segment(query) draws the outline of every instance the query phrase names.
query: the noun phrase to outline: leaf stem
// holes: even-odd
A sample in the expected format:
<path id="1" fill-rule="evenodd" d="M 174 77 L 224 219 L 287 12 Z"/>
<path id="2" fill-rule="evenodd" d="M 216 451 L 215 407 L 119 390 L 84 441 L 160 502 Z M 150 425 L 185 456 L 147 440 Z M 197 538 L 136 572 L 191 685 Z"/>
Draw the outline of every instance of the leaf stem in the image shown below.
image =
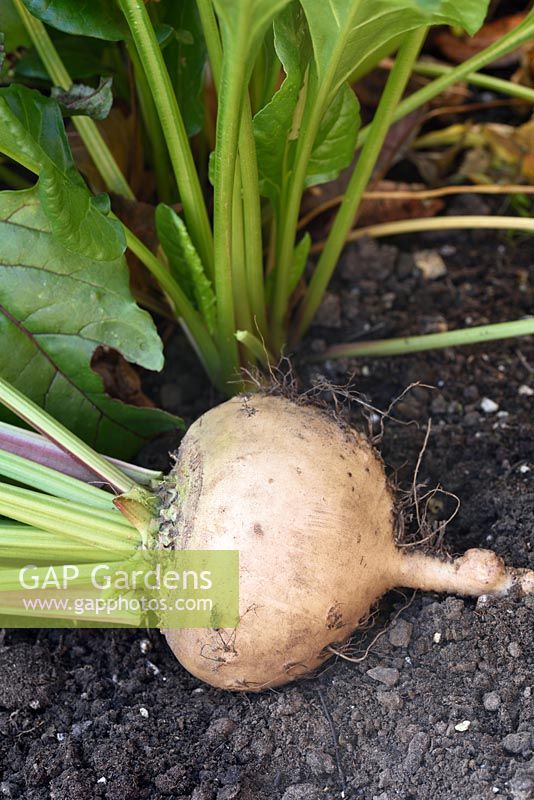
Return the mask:
<path id="1" fill-rule="evenodd" d="M 169 74 L 148 13 L 143 0 L 118 0 L 129 27 L 141 62 L 145 71 L 166 140 L 190 235 L 201 258 L 208 275 L 213 276 L 213 238 L 204 198 L 192 154 L 186 130 Z"/>
<path id="2" fill-rule="evenodd" d="M 506 322 L 419 336 L 411 336 L 380 340 L 342 344 L 332 346 L 319 356 L 314 356 L 309 360 L 314 362 L 330 359 L 358 357 L 380 357 L 409 354 L 429 350 L 477 344 L 492 341 L 515 337 L 534 335 L 534 318 Z"/>
<path id="3" fill-rule="evenodd" d="M 534 235 L 534 220 L 522 217 L 493 216 L 489 215 L 463 215 L 461 216 L 449 216 L 430 218 L 407 219 L 373 225 L 355 229 L 345 237 L 345 242 L 351 242 L 367 236 L 379 237 L 434 230 L 463 229 L 487 229 L 524 231 Z M 327 242 L 317 242 L 311 249 L 311 253 L 317 253 L 325 249 Z"/>
<path id="4" fill-rule="evenodd" d="M 215 288 L 217 300 L 220 347 L 224 376 L 227 381 L 235 379 L 239 368 L 238 348 L 234 333 L 236 328 L 233 289 L 233 257 L 232 252 L 233 198 L 240 125 L 245 90 L 246 64 L 239 51 L 241 46 L 245 50 L 244 42 L 249 34 L 245 25 L 249 15 L 244 15 L 238 21 L 235 50 L 227 50 L 224 54 L 219 85 L 219 108 L 217 120 L 215 158 L 214 201 Z"/>
<path id="5" fill-rule="evenodd" d="M 477 72 L 471 72 L 462 79 L 472 85 L 488 89 L 494 92 L 499 93 L 526 100 L 532 103 L 534 102 L 534 89 L 530 87 L 521 85 L 513 82 L 497 78 L 491 75 L 484 74 Z M 450 74 L 455 68 L 448 65 L 430 61 L 423 60 L 415 63 L 413 70 L 415 73 L 430 77 L 438 77 Z"/>
<path id="6" fill-rule="evenodd" d="M 132 63 L 135 80 L 135 88 L 139 102 L 141 114 L 151 148 L 152 162 L 154 169 L 155 177 L 159 200 L 166 203 L 172 203 L 172 180 L 169 157 L 165 140 L 148 82 L 137 52 L 130 42 L 127 42 L 127 52 Z"/>
<path id="7" fill-rule="evenodd" d="M 235 308 L 236 326 L 246 329 L 252 329 L 252 318 L 250 309 L 247 285 L 246 254 L 246 239 L 244 221 L 244 206 L 242 196 L 242 190 L 240 160 L 237 159 L 235 168 L 236 172 L 233 193 L 232 216 L 232 260 L 234 303 Z"/>
<path id="8" fill-rule="evenodd" d="M 113 495 L 96 487 L 83 482 L 50 468 L 18 455 L 0 449 L 0 474 L 6 478 L 60 498 L 70 500 L 106 510 L 109 512 L 113 511 Z"/>
<path id="9" fill-rule="evenodd" d="M 120 169 L 114 157 L 93 120 L 87 117 L 75 116 L 72 120 L 80 135 L 84 144 L 109 191 L 133 200 L 135 197 L 126 179 Z M 21 0 L 14 0 L 14 3 L 34 46 L 54 83 L 64 89 L 70 89 L 72 81 L 59 55 L 42 22 L 34 17 L 29 13 Z"/>
<path id="10" fill-rule="evenodd" d="M 35 429 L 64 449 L 117 491 L 123 493 L 128 491 L 137 486 L 134 480 L 128 477 L 118 468 L 106 460 L 37 405 L 5 380 L 0 377 L 0 402 Z"/>
<path id="11" fill-rule="evenodd" d="M 19 523 L 9 522 L 2 522 L 0 526 L 0 553 L 1 571 L 6 562 L 12 561 L 19 564 L 21 560 L 27 563 L 44 562 L 48 564 L 58 561 L 73 560 L 77 562 L 86 561 L 93 563 L 98 559 L 99 554 L 95 550 L 94 545 L 88 544 L 75 540 L 70 536 L 52 532 Z M 101 549 L 101 557 L 107 561 L 124 561 L 124 552 L 111 552 L 109 545 Z M 5 590 L 3 583 L 1 588 Z"/>
<path id="12" fill-rule="evenodd" d="M 98 483 L 93 472 L 41 434 L 0 421 L 0 449 L 19 456 L 52 469 L 63 474 L 92 485 Z M 140 485 L 151 488 L 162 480 L 163 473 L 147 469 L 104 455 L 105 460 L 112 463 L 133 480 Z"/>
<path id="13" fill-rule="evenodd" d="M 140 539 L 138 531 L 119 514 L 97 510 L 87 505 L 59 499 L 26 489 L 0 483 L 0 514 L 23 523 L 55 533 L 68 536 L 84 543 L 120 552 L 129 552 Z"/>
<path id="14" fill-rule="evenodd" d="M 258 170 L 250 98 L 245 94 L 243 105 L 238 146 L 241 169 L 244 227 L 246 232 L 245 241 L 247 282 L 249 303 L 258 329 L 266 336 L 267 326 L 264 285 L 262 227 Z M 197 5 L 206 42 L 214 81 L 217 91 L 220 85 L 223 52 L 216 18 L 211 0 L 197 0 Z"/>
<path id="15" fill-rule="evenodd" d="M 355 215 L 374 168 L 393 118 L 395 110 L 404 92 L 413 67 L 427 33 L 427 27 L 423 26 L 407 35 L 399 50 L 371 125 L 371 132 L 363 147 L 352 175 L 343 201 L 340 207 L 300 309 L 296 332 L 296 336 L 299 340 L 307 329 L 320 304 L 354 220 Z"/>

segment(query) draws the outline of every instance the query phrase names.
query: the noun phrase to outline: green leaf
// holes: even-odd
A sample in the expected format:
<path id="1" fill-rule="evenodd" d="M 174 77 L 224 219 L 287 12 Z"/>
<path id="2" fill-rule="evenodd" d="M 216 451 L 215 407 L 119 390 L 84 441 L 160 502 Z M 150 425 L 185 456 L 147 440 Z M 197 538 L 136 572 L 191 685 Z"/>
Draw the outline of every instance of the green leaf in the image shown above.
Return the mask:
<path id="1" fill-rule="evenodd" d="M 0 29 L 3 33 L 5 37 L 5 49 L 8 54 L 20 47 L 25 47 L 30 45 L 31 41 L 23 23 L 12 1 L 13 0 L 1 0 L 0 5 Z"/>
<path id="2" fill-rule="evenodd" d="M 6 89 L 0 90 L 0 148 L 17 161 L 17 154 L 39 165 L 42 161 L 51 162 L 72 180 L 83 183 L 76 172 L 64 128 L 62 117 L 56 102 L 43 96 L 38 92 L 19 85 L 13 85 Z"/>
<path id="3" fill-rule="evenodd" d="M 276 18 L 274 25 L 276 52 L 283 65 L 286 77 L 281 87 L 271 101 L 254 117 L 254 126 L 262 193 L 269 197 L 275 202 L 290 176 L 294 154 L 293 142 L 299 137 L 303 95 L 306 90 L 306 72 L 312 52 L 306 20 L 299 4 L 294 2 Z M 309 186 L 335 179 L 340 171 L 349 165 L 353 157 L 359 125 L 359 104 L 348 84 L 343 84 L 326 110 L 317 135 L 308 167 L 306 185 Z"/>
<path id="4" fill-rule="evenodd" d="M 207 57 L 207 51 L 199 16 L 195 0 L 182 0 L 178 3 L 172 2 L 164 6 L 161 18 L 170 28 L 172 36 L 164 51 L 164 56 L 176 94 L 188 135 L 192 136 L 202 129 L 204 122 L 204 73 Z"/>
<path id="5" fill-rule="evenodd" d="M 75 168 L 67 140 L 60 111 L 56 102 L 22 86 L 11 86 L 8 90 L 0 90 L 0 150 L 40 174 L 38 189 L 43 209 L 48 216 L 52 231 L 68 250 L 99 260 L 112 260 L 119 257 L 125 249 L 125 239 L 120 223 L 102 213 L 103 205 L 93 198 Z"/>
<path id="6" fill-rule="evenodd" d="M 262 193 L 275 201 L 282 188 L 288 157 L 289 134 L 294 127 L 295 110 L 303 82 L 308 60 L 311 55 L 311 44 L 305 19 L 299 4 L 293 3 L 279 15 L 274 22 L 274 40 L 276 52 L 283 66 L 286 76 L 282 85 L 268 104 L 254 116 L 254 128 Z"/>
<path id="7" fill-rule="evenodd" d="M 123 40 L 127 37 L 128 31 L 124 18 L 113 0 L 23 0 L 25 6 L 34 16 L 52 27 L 67 33 L 88 36 L 113 41 Z"/>
<path id="8" fill-rule="evenodd" d="M 312 39 L 319 82 L 326 81 L 333 94 L 355 69 L 374 52 L 399 36 L 424 25 L 433 24 L 459 24 L 470 33 L 474 33 L 483 22 L 488 7 L 488 0 L 444 0 L 433 2 L 431 9 L 428 2 L 420 0 L 375 0 L 371 3 L 360 0 L 300 0 L 308 21 Z"/>
<path id="9" fill-rule="evenodd" d="M 101 201 L 92 197 L 84 187 L 72 183 L 51 163 L 42 167 L 37 188 L 43 209 L 49 220 L 53 220 L 52 232 L 70 252 L 82 254 L 97 261 L 109 261 L 120 257 L 125 249 L 125 240 L 120 222 L 105 216 L 101 211 Z"/>
<path id="10" fill-rule="evenodd" d="M 359 109 L 359 104 L 354 93 L 349 85 L 345 83 L 341 87 L 337 94 L 329 105 L 324 116 L 319 129 L 307 169 L 306 186 L 310 186 L 334 180 L 344 168 L 350 164 L 354 155 L 360 122 Z"/>
<path id="11" fill-rule="evenodd" d="M 162 346 L 150 316 L 136 306 L 129 292 L 127 267 L 123 257 L 110 261 L 96 261 L 67 251 L 51 233 L 49 220 L 42 210 L 37 190 L 0 193 L 0 374 L 100 451 L 130 459 L 144 441 L 159 432 L 179 426 L 177 418 L 154 409 L 128 406 L 106 395 L 101 379 L 90 367 L 91 357 L 98 346 L 110 347 L 120 352 L 125 359 L 147 369 L 160 370 L 163 364 Z"/>
<path id="12" fill-rule="evenodd" d="M 62 109 L 64 115 L 72 116 L 79 115 L 85 115 L 98 120 L 105 119 L 109 114 L 113 103 L 112 86 L 112 78 L 100 78 L 99 84 L 96 88 L 82 84 L 73 84 L 68 91 L 56 86 L 52 88 L 51 96 L 58 102 Z"/>
<path id="13" fill-rule="evenodd" d="M 161 204 L 156 208 L 156 227 L 160 242 L 168 259 L 171 270 L 180 286 L 190 301 L 200 310 L 210 333 L 214 333 L 216 321 L 216 300 L 211 283 L 206 275 L 200 258 L 191 240 L 186 227 L 181 218 L 168 206 Z"/>

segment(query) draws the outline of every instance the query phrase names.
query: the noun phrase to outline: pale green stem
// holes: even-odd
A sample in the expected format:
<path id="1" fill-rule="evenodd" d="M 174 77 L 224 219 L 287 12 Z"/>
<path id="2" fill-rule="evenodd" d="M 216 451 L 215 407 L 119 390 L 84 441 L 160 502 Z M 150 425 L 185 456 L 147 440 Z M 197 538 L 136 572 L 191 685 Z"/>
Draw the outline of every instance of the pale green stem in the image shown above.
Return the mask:
<path id="1" fill-rule="evenodd" d="M 79 481 L 92 484 L 96 481 L 94 474 L 80 462 L 75 459 L 41 434 L 0 421 L 0 448 L 10 453 L 21 456 L 38 464 L 49 467 L 55 471 L 75 478 Z M 104 455 L 105 460 L 112 463 L 134 481 L 142 486 L 150 488 L 159 483 L 164 476 L 161 472 L 147 469 Z"/>
<path id="2" fill-rule="evenodd" d="M 84 144 L 109 191 L 133 200 L 135 197 L 126 179 L 120 169 L 114 157 L 93 120 L 87 117 L 75 116 L 72 120 Z M 72 85 L 72 80 L 61 59 L 42 22 L 34 17 L 29 13 L 21 0 L 14 0 L 15 5 L 35 48 L 39 55 L 53 83 L 67 91 Z"/>
<path id="3" fill-rule="evenodd" d="M 142 117 L 151 148 L 153 164 L 159 200 L 168 204 L 172 203 L 172 192 L 171 188 L 172 180 L 169 157 L 165 140 L 151 92 L 142 66 L 135 48 L 128 41 L 127 46 L 128 54 L 132 63 L 134 73 L 136 90 Z"/>
<path id="4" fill-rule="evenodd" d="M 2 565 L 10 561 L 17 563 L 34 563 L 43 562 L 49 565 L 58 561 L 67 562 L 89 562 L 93 563 L 101 558 L 106 562 L 124 561 L 124 552 L 112 552 L 108 546 L 101 548 L 100 553 L 96 551 L 93 543 L 89 544 L 78 541 L 67 535 L 63 535 L 17 523 L 3 522 L 0 526 L 0 561 Z M 3 578 L 4 570 L 0 567 Z"/>
<path id="5" fill-rule="evenodd" d="M 40 465 L 33 461 L 15 454 L 0 449 L 0 474 L 9 479 L 58 497 L 113 512 L 113 495 L 96 487 L 92 486 L 48 467 Z"/>
<path id="6" fill-rule="evenodd" d="M 0 514 L 23 523 L 59 534 L 69 536 L 79 541 L 119 552 L 127 552 L 140 540 L 138 531 L 119 514 L 97 510 L 87 505 L 63 500 L 0 482 Z"/>
<path id="7" fill-rule="evenodd" d="M 371 125 L 371 134 L 365 142 L 323 251 L 315 270 L 300 310 L 296 335 L 299 340 L 307 329 L 320 304 L 350 230 L 353 224 L 355 215 L 376 163 L 391 124 L 393 116 L 410 76 L 414 62 L 417 57 L 427 33 L 427 28 L 423 27 L 407 35 L 399 50 Z"/>
<path id="8" fill-rule="evenodd" d="M 244 99 L 239 136 L 239 154 L 243 195 L 243 210 L 245 231 L 246 269 L 249 300 L 256 327 L 261 331 L 262 335 L 266 335 L 267 327 L 264 287 L 262 228 L 258 170 L 250 100 L 247 94 Z M 196 0 L 207 46 L 215 87 L 219 89 L 222 65 L 222 47 L 216 19 L 211 0 Z"/>
<path id="9" fill-rule="evenodd" d="M 422 218 L 401 220 L 358 228 L 346 236 L 345 242 L 351 242 L 367 236 L 382 237 L 410 233 L 436 230 L 440 231 L 458 229 L 487 229 L 524 231 L 534 235 L 534 220 L 524 217 L 490 216 L 465 215 L 461 216 L 447 216 L 431 218 Z M 323 247 L 321 242 L 310 249 L 312 254 L 320 251 Z"/>
<path id="10" fill-rule="evenodd" d="M 378 357 L 402 355 L 430 350 L 476 344 L 516 337 L 534 335 L 534 318 L 500 323 L 419 336 L 411 336 L 365 342 L 359 342 L 335 345 L 329 348 L 319 356 L 313 356 L 309 361 L 323 361 L 329 359 L 360 357 Z"/>
<path id="11" fill-rule="evenodd" d="M 488 75 L 476 72 L 467 74 L 464 79 L 467 83 L 512 97 L 526 100 L 534 104 L 534 89 L 530 87 L 515 83 Z M 413 70 L 415 73 L 430 77 L 437 77 L 450 74 L 455 68 L 448 65 L 427 61 L 417 61 L 414 66 Z"/>
<path id="12" fill-rule="evenodd" d="M 250 351 L 251 355 L 267 368 L 271 365 L 275 364 L 276 360 L 262 341 L 247 330 L 238 330 L 235 334 L 237 341 Z"/>
<path id="13" fill-rule="evenodd" d="M 236 51 L 229 50 L 223 57 L 222 68 L 219 86 L 219 106 L 216 136 L 214 194 L 214 240 L 215 262 L 215 286 L 217 301 L 220 349 L 225 380 L 231 381 L 236 378 L 239 367 L 238 347 L 235 337 L 235 311 L 233 291 L 233 259 L 232 254 L 233 198 L 240 124 L 245 90 L 246 66 L 236 45 Z M 245 25 L 248 15 L 243 15 L 236 40 L 242 44 L 248 34 Z"/>
<path id="14" fill-rule="evenodd" d="M 243 221 L 243 203 L 241 191 L 241 176 L 240 161 L 237 159 L 233 195 L 232 218 L 232 255 L 233 285 L 236 325 L 244 329 L 252 329 L 252 319 L 248 299 L 246 265 L 245 232 Z"/>
<path id="15" fill-rule="evenodd" d="M 57 444 L 90 469 L 106 483 L 121 493 L 125 493 L 138 485 L 112 464 L 107 461 L 45 411 L 6 381 L 0 377 L 0 402 L 35 429 Z"/>
<path id="16" fill-rule="evenodd" d="M 190 235 L 201 258 L 208 275 L 213 276 L 213 238 L 204 198 L 193 158 L 187 133 L 168 71 L 149 16 L 143 0 L 118 0 L 129 27 L 141 62 L 145 71 L 166 140 Z"/>

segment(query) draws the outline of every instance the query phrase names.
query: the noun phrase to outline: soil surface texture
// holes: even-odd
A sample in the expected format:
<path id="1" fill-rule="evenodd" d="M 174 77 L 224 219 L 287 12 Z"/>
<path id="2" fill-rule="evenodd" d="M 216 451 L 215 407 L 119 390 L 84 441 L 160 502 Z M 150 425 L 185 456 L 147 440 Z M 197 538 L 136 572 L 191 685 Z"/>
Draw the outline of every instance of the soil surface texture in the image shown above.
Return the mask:
<path id="1" fill-rule="evenodd" d="M 473 600 L 429 594 L 392 593 L 383 599 L 371 630 L 356 635 L 350 648 L 357 661 L 331 660 L 318 677 L 261 695 L 231 695 L 209 688 L 184 672 L 157 631 L 6 631 L 0 646 L 0 797 L 29 800 L 310 800 L 494 800 L 528 800 L 534 798 L 534 598 Z M 397 397 L 378 445 L 403 498 L 408 498 L 430 417 L 433 425 L 416 476 L 419 498 L 438 485 L 442 490 L 420 505 L 427 530 L 453 553 L 475 546 L 492 547 L 511 564 L 534 567 L 534 450 L 533 445 L 534 347 L 528 339 L 388 359 L 310 362 L 305 359 L 341 341 L 424 333 L 519 318 L 533 312 L 534 263 L 531 239 L 484 233 L 437 234 L 362 242 L 347 249 L 314 328 L 294 363 L 302 388 L 318 384 L 330 398 L 329 383 L 342 385 L 375 409 L 386 410 Z M 181 336 L 174 333 L 167 343 L 168 360 L 164 374 L 146 383 L 158 403 L 191 419 L 215 402 Z M 380 415 L 355 399 L 346 410 L 352 421 L 380 434 Z M 163 438 L 142 454 L 147 465 L 166 463 L 171 441 Z M 471 198 L 450 202 L 447 213 L 486 213 L 484 202 Z M 417 535 L 414 507 L 408 513 L 405 540 Z M 458 498 L 461 505 L 443 537 L 440 523 L 454 514 Z"/>

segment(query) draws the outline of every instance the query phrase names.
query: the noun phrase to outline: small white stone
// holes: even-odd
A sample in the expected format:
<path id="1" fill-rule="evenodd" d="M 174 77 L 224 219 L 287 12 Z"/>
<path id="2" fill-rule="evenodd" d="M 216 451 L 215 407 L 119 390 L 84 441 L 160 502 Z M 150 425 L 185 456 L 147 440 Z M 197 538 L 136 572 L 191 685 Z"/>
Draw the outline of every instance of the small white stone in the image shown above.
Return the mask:
<path id="1" fill-rule="evenodd" d="M 521 474 L 525 474 L 529 472 L 530 472 L 530 468 L 528 465 L 524 464 L 519 466 L 518 470 Z"/>
<path id="2" fill-rule="evenodd" d="M 142 717 L 147 718 L 149 717 L 149 713 L 147 709 L 143 707 L 140 707 L 139 712 Z"/>
<path id="3" fill-rule="evenodd" d="M 431 280 L 437 279 L 447 274 L 447 267 L 442 257 L 438 252 L 431 250 L 424 250 L 413 253 L 413 255 L 416 266 L 423 274 L 424 278 Z"/>
<path id="4" fill-rule="evenodd" d="M 521 385 L 518 390 L 518 394 L 521 396 L 534 396 L 534 389 L 531 387 L 527 385 Z"/>
<path id="5" fill-rule="evenodd" d="M 97 781 L 98 784 L 107 784 L 107 780 L 105 776 L 101 776 Z"/>
<path id="6" fill-rule="evenodd" d="M 152 648 L 150 640 L 146 638 L 145 638 L 141 640 L 139 644 L 141 652 L 144 654 L 148 653 Z"/>
<path id="7" fill-rule="evenodd" d="M 464 720 L 454 726 L 456 731 L 460 732 L 464 732 L 468 730 L 472 722 L 468 720 Z"/>
<path id="8" fill-rule="evenodd" d="M 488 414 L 497 412 L 499 408 L 499 404 L 489 398 L 483 397 L 480 403 L 480 407 L 483 412 Z"/>
<path id="9" fill-rule="evenodd" d="M 441 632 L 435 632 L 433 636 L 433 641 L 434 643 L 439 644 L 441 640 L 442 635 Z"/>
<path id="10" fill-rule="evenodd" d="M 65 734 L 63 733 L 57 733 L 56 736 L 57 740 L 60 742 L 64 741 L 65 739 Z"/>

